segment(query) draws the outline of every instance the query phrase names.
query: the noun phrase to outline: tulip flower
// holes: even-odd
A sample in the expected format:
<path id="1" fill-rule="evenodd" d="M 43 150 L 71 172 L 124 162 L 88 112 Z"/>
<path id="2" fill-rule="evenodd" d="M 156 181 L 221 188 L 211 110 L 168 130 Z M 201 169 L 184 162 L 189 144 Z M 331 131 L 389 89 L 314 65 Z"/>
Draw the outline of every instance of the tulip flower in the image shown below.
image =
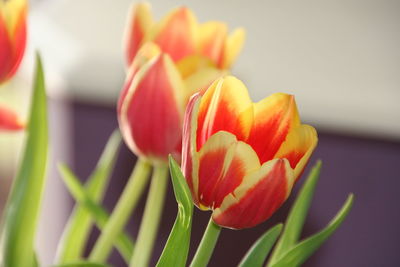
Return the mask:
<path id="1" fill-rule="evenodd" d="M 0 105 L 0 131 L 13 131 L 20 130 L 24 128 L 24 124 L 14 112 Z"/>
<path id="2" fill-rule="evenodd" d="M 144 156 L 155 161 L 164 159 L 171 153 L 180 151 L 181 135 L 184 107 L 183 95 L 184 89 L 184 85 L 179 73 L 175 67 L 173 62 L 167 54 L 159 54 L 143 66 L 134 77 L 128 90 L 121 92 L 125 95 L 119 103 L 119 121 L 122 134 L 129 148 L 141 156 Z"/>
<path id="3" fill-rule="evenodd" d="M 301 124 L 294 97 L 288 94 L 276 93 L 256 103 L 251 102 L 244 83 L 233 77 L 225 77 L 216 81 L 204 92 L 194 95 L 191 99 L 186 110 L 184 121 L 182 160 L 182 169 L 192 193 L 195 204 L 202 210 L 211 209 L 213 221 L 220 226 L 237 229 L 252 227 L 268 219 L 284 202 L 288 197 L 294 183 L 298 180 L 312 153 L 317 143 L 317 134 L 314 128 L 308 125 Z"/>
<path id="4" fill-rule="evenodd" d="M 237 29 L 229 36 L 226 24 L 216 21 L 212 21 L 201 24 L 198 23 L 195 16 L 188 8 L 184 7 L 177 8 L 173 10 L 158 22 L 155 22 L 152 17 L 150 5 L 147 3 L 140 3 L 133 6 L 129 17 L 125 35 L 125 52 L 128 65 L 132 63 L 137 53 L 142 45 L 147 42 L 153 42 L 159 46 L 163 52 L 169 54 L 175 63 L 184 60 L 191 61 L 191 64 L 187 64 L 189 62 L 182 62 L 188 65 L 203 64 L 207 61 L 211 61 L 217 67 L 223 69 L 229 68 L 239 53 L 242 47 L 244 39 L 244 30 L 241 28 Z"/>
<path id="5" fill-rule="evenodd" d="M 219 22 L 209 22 L 199 25 L 194 15 L 188 8 L 182 7 L 173 10 L 159 22 L 153 21 L 149 4 L 141 3 L 133 7 L 127 26 L 125 47 L 127 60 L 129 67 L 125 84 L 118 103 L 118 118 L 122 134 L 126 143 L 134 153 L 154 161 L 166 161 L 169 154 L 173 154 L 180 158 L 183 115 L 185 107 L 191 95 L 199 90 L 207 88 L 213 81 L 226 73 L 226 69 L 230 67 L 241 49 L 244 38 L 244 29 L 237 29 L 229 36 L 226 24 Z"/>
<path id="6" fill-rule="evenodd" d="M 0 84 L 6 81 L 12 77 L 18 68 L 24 53 L 26 42 L 26 15 L 27 5 L 26 0 L 1 0 L 0 3 Z"/>

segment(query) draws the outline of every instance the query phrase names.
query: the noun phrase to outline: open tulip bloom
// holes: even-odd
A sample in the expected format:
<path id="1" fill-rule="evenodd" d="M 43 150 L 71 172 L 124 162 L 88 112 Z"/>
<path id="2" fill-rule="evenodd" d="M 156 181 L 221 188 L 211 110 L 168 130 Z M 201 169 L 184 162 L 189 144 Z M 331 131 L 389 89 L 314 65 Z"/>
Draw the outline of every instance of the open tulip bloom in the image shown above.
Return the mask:
<path id="1" fill-rule="evenodd" d="M 192 193 L 195 204 L 201 209 L 213 209 L 213 221 L 222 226 L 237 229 L 252 227 L 268 219 L 283 203 L 289 195 L 294 184 L 299 178 L 317 143 L 317 133 L 313 127 L 301 124 L 295 101 L 293 96 L 281 93 L 274 94 L 257 103 L 252 103 L 243 83 L 234 77 L 229 76 L 217 80 L 202 94 L 197 94 L 193 96 L 187 108 L 185 116 L 182 161 L 182 168 Z"/>
<path id="2" fill-rule="evenodd" d="M 193 95 L 186 109 L 183 129 L 182 162 L 181 167 L 195 205 L 202 210 L 212 210 L 211 218 L 190 267 L 203 267 L 207 265 L 217 241 L 221 227 L 236 229 L 253 227 L 267 220 L 285 201 L 291 193 L 293 185 L 298 181 L 316 146 L 318 139 L 316 131 L 312 126 L 301 124 L 294 96 L 282 93 L 276 93 L 256 103 L 252 102 L 244 84 L 235 77 L 229 76 L 217 79 L 208 89 Z M 285 267 L 301 265 L 307 258 L 333 231 L 345 217 L 352 203 L 352 195 L 332 223 L 316 237 L 318 233 L 303 242 L 296 244 L 308 205 L 318 177 L 318 166 L 309 177 L 292 210 L 284 231 L 270 259 L 268 267 Z M 242 261 L 240 266 L 261 266 L 281 231 L 281 226 L 277 225 L 258 240 Z M 263 246 L 269 247 L 265 252 L 256 251 Z"/>

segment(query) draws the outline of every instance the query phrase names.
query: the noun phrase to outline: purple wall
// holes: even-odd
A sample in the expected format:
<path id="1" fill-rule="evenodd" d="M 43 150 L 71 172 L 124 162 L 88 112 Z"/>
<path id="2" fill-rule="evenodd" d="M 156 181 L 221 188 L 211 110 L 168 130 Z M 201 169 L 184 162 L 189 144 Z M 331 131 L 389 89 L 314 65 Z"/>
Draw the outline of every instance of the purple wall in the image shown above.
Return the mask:
<path id="1" fill-rule="evenodd" d="M 302 266 L 313 267 L 378 267 L 389 267 L 400 266 L 399 244 L 400 232 L 400 213 L 397 205 L 400 185 L 398 166 L 400 162 L 400 143 L 346 136 L 319 131 L 319 144 L 310 165 L 318 159 L 323 159 L 323 166 L 320 180 L 304 231 L 305 236 L 321 229 L 338 211 L 350 192 L 355 193 L 355 205 L 343 225 L 323 247 Z M 117 126 L 114 109 L 75 103 L 73 107 L 74 117 L 74 145 L 75 169 L 80 177 L 87 177 L 94 166 L 108 137 Z M 254 241 L 271 226 L 284 220 L 294 196 L 293 193 L 289 200 L 270 220 L 256 228 L 238 231 L 223 230 L 209 266 L 235 266 Z M 135 157 L 124 146 L 121 150 L 112 182 L 106 197 L 106 206 L 110 211 L 116 202 L 135 161 Z M 171 186 L 170 186 L 164 211 L 162 224 L 156 250 L 156 255 L 151 264 L 154 265 L 162 249 L 175 218 L 177 210 Z M 195 210 L 190 258 L 197 246 L 209 217 L 209 213 Z M 144 202 L 144 198 L 127 229 L 134 234 L 137 233 Z M 113 254 L 112 262 L 117 266 L 124 266 L 117 253 Z M 96 230 L 92 238 L 93 243 L 97 234 Z M 300 187 L 296 185 L 295 192 Z"/>

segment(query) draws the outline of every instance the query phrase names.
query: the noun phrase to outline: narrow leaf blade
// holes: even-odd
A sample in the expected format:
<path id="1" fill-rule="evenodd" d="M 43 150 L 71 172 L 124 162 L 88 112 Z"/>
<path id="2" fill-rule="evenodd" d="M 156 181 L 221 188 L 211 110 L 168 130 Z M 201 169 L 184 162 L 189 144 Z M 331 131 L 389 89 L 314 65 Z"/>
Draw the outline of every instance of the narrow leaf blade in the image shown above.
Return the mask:
<path id="1" fill-rule="evenodd" d="M 27 131 L 27 139 L 21 165 L 17 176 L 14 182 L 7 205 L 6 210 L 3 232 L 2 256 L 3 260 L 2 266 L 35 266 L 34 241 L 45 181 L 45 174 L 47 161 L 48 145 L 47 109 L 45 88 L 44 75 L 41 61 L 39 55 L 37 55 L 36 62 L 36 69 L 29 123 Z"/>
<path id="2" fill-rule="evenodd" d="M 87 209 L 77 204 L 70 217 L 61 239 L 57 254 L 58 262 L 63 263 L 73 260 L 77 260 L 81 257 L 86 245 L 92 224 L 90 213 Z M 102 199 L 110 178 L 112 170 L 115 164 L 118 149 L 121 141 L 121 137 L 119 131 L 116 129 L 110 137 L 100 158 L 95 169 L 89 178 L 86 184 L 86 191 L 91 198 L 97 203 Z"/>
<path id="3" fill-rule="evenodd" d="M 165 267 L 174 266 L 178 267 L 186 265 L 190 241 L 191 230 L 193 210 L 193 204 L 190 190 L 182 173 L 179 166 L 174 159 L 170 155 L 169 160 L 169 166 L 175 195 L 178 205 L 178 214 L 163 251 L 156 266 L 159 267 Z"/>
<path id="4" fill-rule="evenodd" d="M 271 267 L 280 267 L 295 266 L 299 266 L 305 261 L 327 240 L 335 231 L 342 223 L 348 214 L 353 204 L 353 200 L 354 198 L 352 194 L 350 194 L 345 203 L 341 209 L 328 225 L 322 230 L 316 234 L 304 240 L 296 245 L 281 257 L 275 264 L 271 265 Z"/>
<path id="5" fill-rule="evenodd" d="M 322 163 L 318 161 L 311 171 L 304 184 L 299 192 L 297 197 L 290 211 L 285 224 L 281 237 L 280 237 L 269 261 L 271 265 L 276 261 L 286 252 L 293 246 L 296 244 L 301 234 L 302 229 L 313 197 L 317 182 L 318 182 Z"/>
<path id="6" fill-rule="evenodd" d="M 259 267 L 263 266 L 263 264 L 273 246 L 282 230 L 283 224 L 279 224 L 270 229 L 259 238 L 253 245 L 246 254 L 240 263 L 238 267 Z"/>
<path id="7" fill-rule="evenodd" d="M 71 170 L 65 165 L 60 165 L 59 167 L 61 175 L 65 183 L 71 194 L 79 204 L 83 208 L 87 211 L 94 220 L 97 226 L 101 229 L 105 226 L 109 218 L 108 212 L 98 204 L 93 201 L 90 197 L 81 183 Z M 117 238 L 115 242 L 116 247 L 126 262 L 129 262 L 134 248 L 134 244 L 132 239 L 125 233 L 121 233 Z"/>

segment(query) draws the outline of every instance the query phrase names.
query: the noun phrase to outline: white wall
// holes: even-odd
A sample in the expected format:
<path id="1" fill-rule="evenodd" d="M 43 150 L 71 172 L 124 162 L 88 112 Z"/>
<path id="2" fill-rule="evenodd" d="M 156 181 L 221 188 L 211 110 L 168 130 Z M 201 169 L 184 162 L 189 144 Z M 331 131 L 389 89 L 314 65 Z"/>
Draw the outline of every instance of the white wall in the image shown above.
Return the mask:
<path id="1" fill-rule="evenodd" d="M 400 138 L 400 90 L 400 34 L 399 27 L 400 1 L 379 0 L 305 1 L 234 1 L 230 0 L 151 1 L 157 18 L 173 7 L 183 3 L 193 9 L 200 21 L 215 19 L 227 21 L 231 26 L 244 26 L 247 30 L 247 39 L 244 50 L 233 71 L 248 85 L 254 100 L 259 100 L 272 92 L 281 91 L 295 94 L 303 119 L 324 128 L 367 135 Z M 65 76 L 75 90 L 71 92 L 76 96 L 92 101 L 114 103 L 123 79 L 123 68 L 121 46 L 121 38 L 127 10 L 131 0 L 89 0 L 73 1 L 53 0 L 34 6 L 33 14 L 42 21 L 47 21 L 56 33 L 51 33 L 43 26 L 34 30 L 36 36 L 50 36 L 47 43 L 42 40 L 41 49 L 52 58 L 58 58 L 61 66 L 68 65 L 63 70 Z"/>

